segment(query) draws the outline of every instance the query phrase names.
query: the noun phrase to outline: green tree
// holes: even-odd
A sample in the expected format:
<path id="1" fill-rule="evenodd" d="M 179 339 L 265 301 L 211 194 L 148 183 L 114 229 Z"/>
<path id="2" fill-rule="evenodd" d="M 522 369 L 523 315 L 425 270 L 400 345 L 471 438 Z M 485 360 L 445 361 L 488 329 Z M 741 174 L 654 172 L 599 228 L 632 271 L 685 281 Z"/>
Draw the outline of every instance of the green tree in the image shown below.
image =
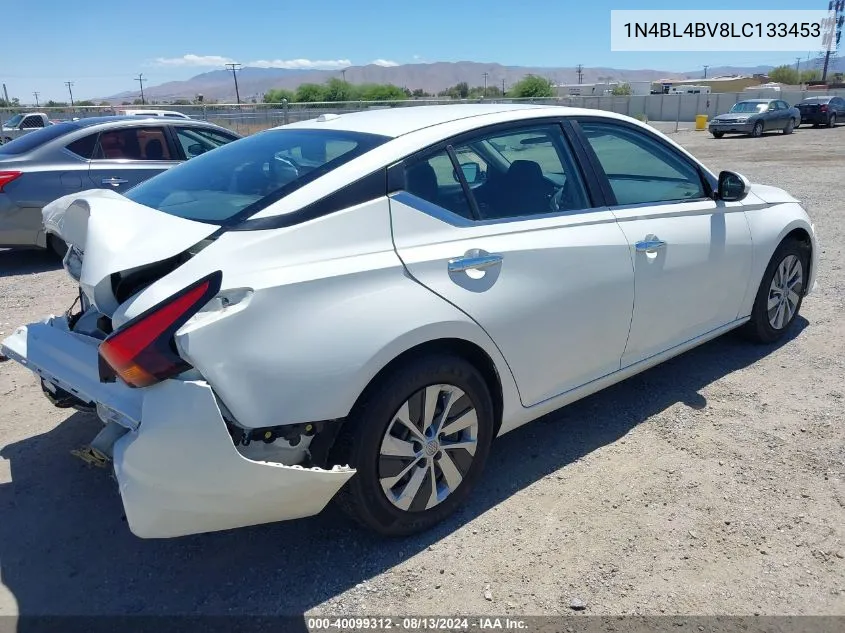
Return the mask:
<path id="1" fill-rule="evenodd" d="M 783 65 L 775 68 L 768 73 L 768 75 L 771 81 L 791 85 L 799 84 L 801 81 L 798 70 L 789 65 Z"/>
<path id="2" fill-rule="evenodd" d="M 187 106 L 192 105 L 192 101 L 185 99 L 177 99 L 173 101 L 172 100 L 171 105 L 178 106 Z"/>
<path id="3" fill-rule="evenodd" d="M 612 95 L 617 96 L 628 96 L 632 95 L 633 91 L 631 86 L 627 83 L 623 83 L 616 86 L 612 89 Z"/>
<path id="4" fill-rule="evenodd" d="M 324 90 L 324 94 L 323 101 L 337 102 L 352 101 L 357 99 L 357 88 L 348 82 L 335 78 L 331 78 L 326 83 Z"/>
<path id="5" fill-rule="evenodd" d="M 432 96 L 427 92 L 421 89 L 416 89 L 412 91 L 411 96 L 415 98 L 423 98 Z"/>
<path id="6" fill-rule="evenodd" d="M 295 96 L 295 100 L 302 103 L 317 102 L 325 101 L 325 87 L 321 85 L 313 83 L 300 84 L 296 90 Z"/>
<path id="7" fill-rule="evenodd" d="M 807 82 L 820 80 L 821 74 L 818 69 L 811 69 L 807 70 L 801 71 L 801 83 L 807 83 Z"/>
<path id="8" fill-rule="evenodd" d="M 109 102 L 105 101 L 101 101 L 98 105 L 104 107 L 108 107 L 112 105 Z"/>
<path id="9" fill-rule="evenodd" d="M 11 107 L 19 107 L 20 103 L 18 98 L 13 98 L 8 101 L 0 97 L 0 107 L 6 108 Z"/>
<path id="10" fill-rule="evenodd" d="M 286 89 L 274 88 L 276 89 L 271 89 L 265 93 L 263 99 L 264 103 L 281 103 L 286 99 L 288 103 L 292 103 L 295 100 L 296 96 L 294 92 Z"/>
<path id="11" fill-rule="evenodd" d="M 534 75 L 528 75 L 511 87 L 510 96 L 516 97 L 535 98 L 549 97 L 553 96 L 553 89 L 551 83 L 546 79 L 542 77 Z"/>
<path id="12" fill-rule="evenodd" d="M 80 106 L 93 106 L 96 104 L 92 101 L 88 100 L 81 100 L 83 101 L 79 101 L 75 102 L 75 105 Z"/>
<path id="13" fill-rule="evenodd" d="M 52 108 L 67 107 L 69 103 L 65 102 L 57 102 L 53 100 L 49 100 L 43 105 L 48 108 Z"/>
<path id="14" fill-rule="evenodd" d="M 366 101 L 392 101 L 403 100 L 407 98 L 405 91 L 401 87 L 391 84 L 366 84 L 359 86 L 360 94 L 359 99 Z"/>

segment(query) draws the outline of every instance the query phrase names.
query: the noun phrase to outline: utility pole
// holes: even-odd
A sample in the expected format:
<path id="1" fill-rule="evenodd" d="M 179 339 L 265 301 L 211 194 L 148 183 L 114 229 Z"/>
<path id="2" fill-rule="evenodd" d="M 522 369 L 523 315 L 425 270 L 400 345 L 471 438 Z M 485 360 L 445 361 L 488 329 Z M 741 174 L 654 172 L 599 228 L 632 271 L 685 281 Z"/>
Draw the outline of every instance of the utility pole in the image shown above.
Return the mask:
<path id="1" fill-rule="evenodd" d="M 503 77 L 502 82 L 502 95 L 504 98 L 505 94 L 505 80 Z"/>
<path id="2" fill-rule="evenodd" d="M 227 63 L 226 67 L 230 69 L 233 75 L 234 83 L 236 92 L 236 96 L 237 104 L 240 104 L 239 90 L 238 85 L 236 72 L 242 65 L 238 63 Z"/>
<path id="3" fill-rule="evenodd" d="M 145 99 L 143 89 L 143 83 L 144 81 L 143 74 L 139 74 L 137 78 L 135 80 L 139 82 L 140 86 L 140 98 L 141 96 L 142 105 L 145 105 Z"/>
<path id="4" fill-rule="evenodd" d="M 483 73 L 484 83 L 484 90 L 483 94 L 485 98 L 487 96 L 488 80 L 489 73 L 485 72 Z"/>
<path id="5" fill-rule="evenodd" d="M 39 94 L 41 94 L 37 91 L 34 91 L 33 94 L 35 98 L 36 102 L 36 108 L 40 107 L 39 98 Z"/>
<path id="6" fill-rule="evenodd" d="M 705 65 L 703 66 L 704 72 L 704 77 L 702 78 L 706 79 L 707 77 L 707 73 L 709 66 L 710 65 Z"/>
<path id="7" fill-rule="evenodd" d="M 342 79 L 345 84 L 346 80 L 345 77 L 346 69 L 343 69 L 342 71 L 341 69 Z"/>
<path id="8" fill-rule="evenodd" d="M 72 87 L 75 83 L 71 81 L 66 81 L 65 84 L 68 88 L 70 96 L 70 104 L 73 109 L 74 106 L 72 90 Z"/>
<path id="9" fill-rule="evenodd" d="M 578 64 L 576 68 L 576 70 L 578 77 L 578 83 L 579 85 L 583 83 L 583 66 L 582 64 Z"/>
<path id="10" fill-rule="evenodd" d="M 796 57 L 796 73 L 797 71 L 800 75 L 800 67 L 801 57 Z"/>

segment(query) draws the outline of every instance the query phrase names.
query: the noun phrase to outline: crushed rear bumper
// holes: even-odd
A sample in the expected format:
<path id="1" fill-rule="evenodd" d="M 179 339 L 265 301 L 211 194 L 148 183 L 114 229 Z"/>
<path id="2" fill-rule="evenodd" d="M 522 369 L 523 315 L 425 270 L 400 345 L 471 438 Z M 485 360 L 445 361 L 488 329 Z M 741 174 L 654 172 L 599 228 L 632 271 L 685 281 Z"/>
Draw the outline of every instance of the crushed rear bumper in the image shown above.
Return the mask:
<path id="1" fill-rule="evenodd" d="M 132 389 L 120 382 L 100 383 L 97 362 L 98 340 L 70 332 L 65 317 L 52 317 L 19 328 L 1 343 L 2 353 L 31 370 L 45 382 L 72 395 L 80 401 L 94 406 L 103 422 L 120 424 L 128 429 L 112 445 L 114 471 L 130 529 L 141 538 L 167 538 L 298 518 L 318 514 L 355 472 L 352 468 L 335 466 L 331 471 L 248 459 L 235 448 L 211 387 L 204 381 L 168 380 L 146 389 Z"/>

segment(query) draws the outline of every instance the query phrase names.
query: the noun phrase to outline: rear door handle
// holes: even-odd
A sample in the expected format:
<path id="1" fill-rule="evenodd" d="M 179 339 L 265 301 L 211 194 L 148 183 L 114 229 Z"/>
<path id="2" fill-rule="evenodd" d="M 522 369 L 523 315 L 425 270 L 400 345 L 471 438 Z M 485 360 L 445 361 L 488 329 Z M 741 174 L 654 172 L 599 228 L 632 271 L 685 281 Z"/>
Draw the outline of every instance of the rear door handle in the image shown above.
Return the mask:
<path id="1" fill-rule="evenodd" d="M 662 248 L 666 246 L 666 242 L 662 240 L 655 238 L 647 239 L 636 243 L 636 250 L 639 252 L 648 252 L 656 250 Z"/>
<path id="2" fill-rule="evenodd" d="M 109 185 L 116 186 L 127 183 L 129 180 L 125 179 L 113 177 L 111 178 L 103 178 L 101 182 L 104 185 Z"/>
<path id="3" fill-rule="evenodd" d="M 470 251 L 463 256 L 449 260 L 448 265 L 448 269 L 449 273 L 454 273 L 463 272 L 469 270 L 483 270 L 500 264 L 503 260 L 503 256 L 498 254 L 480 253 Z"/>

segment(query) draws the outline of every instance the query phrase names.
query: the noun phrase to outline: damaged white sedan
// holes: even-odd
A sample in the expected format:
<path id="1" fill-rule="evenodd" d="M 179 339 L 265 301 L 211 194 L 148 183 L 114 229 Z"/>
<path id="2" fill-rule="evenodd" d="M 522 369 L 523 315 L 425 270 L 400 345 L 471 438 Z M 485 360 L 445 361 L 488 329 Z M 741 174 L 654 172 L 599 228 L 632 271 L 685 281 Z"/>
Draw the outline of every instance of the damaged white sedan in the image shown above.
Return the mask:
<path id="1" fill-rule="evenodd" d="M 45 227 L 71 245 L 63 264 L 79 286 L 79 298 L 67 313 L 21 327 L 1 343 L 3 353 L 38 374 L 46 396 L 57 406 L 96 411 L 105 427 L 80 456 L 114 470 L 131 532 L 146 538 L 174 537 L 318 514 L 333 497 L 363 524 L 385 535 L 409 534 L 428 528 L 452 513 L 479 480 L 494 437 L 742 325 L 757 341 L 772 342 L 786 335 L 815 279 L 819 252 L 813 225 L 797 200 L 777 188 L 752 184 L 736 173 L 715 175 L 670 139 L 633 119 L 592 110 L 514 105 L 461 105 L 390 109 L 321 117 L 256 134 L 179 165 L 125 193 L 91 191 L 59 199 L 44 210 Z"/>

